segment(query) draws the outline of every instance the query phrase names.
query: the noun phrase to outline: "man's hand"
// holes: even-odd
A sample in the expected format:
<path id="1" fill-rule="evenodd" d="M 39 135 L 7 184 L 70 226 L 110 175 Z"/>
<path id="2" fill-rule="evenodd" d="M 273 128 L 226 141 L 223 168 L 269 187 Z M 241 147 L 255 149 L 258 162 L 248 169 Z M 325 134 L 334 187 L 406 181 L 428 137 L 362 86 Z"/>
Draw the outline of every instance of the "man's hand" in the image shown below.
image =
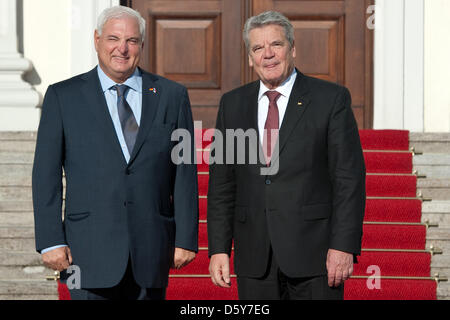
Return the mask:
<path id="1" fill-rule="evenodd" d="M 337 287 L 351 276 L 353 272 L 353 254 L 348 253 L 332 249 L 329 249 L 327 257 L 326 265 L 328 273 L 328 285 L 331 287 Z"/>
<path id="2" fill-rule="evenodd" d="M 42 259 L 44 264 L 48 267 L 56 271 L 60 272 L 69 268 L 72 263 L 72 258 L 71 253 L 69 247 L 68 246 L 57 248 L 43 254 L 42 255 Z"/>
<path id="3" fill-rule="evenodd" d="M 230 276 L 229 257 L 227 254 L 216 254 L 211 256 L 209 270 L 211 277 L 213 283 L 217 286 L 226 288 L 230 288 L 231 286 Z"/>
<path id="4" fill-rule="evenodd" d="M 187 265 L 194 260 L 196 256 L 195 252 L 180 248 L 175 248 L 174 258 L 174 262 L 173 263 L 172 268 L 179 269 Z"/>

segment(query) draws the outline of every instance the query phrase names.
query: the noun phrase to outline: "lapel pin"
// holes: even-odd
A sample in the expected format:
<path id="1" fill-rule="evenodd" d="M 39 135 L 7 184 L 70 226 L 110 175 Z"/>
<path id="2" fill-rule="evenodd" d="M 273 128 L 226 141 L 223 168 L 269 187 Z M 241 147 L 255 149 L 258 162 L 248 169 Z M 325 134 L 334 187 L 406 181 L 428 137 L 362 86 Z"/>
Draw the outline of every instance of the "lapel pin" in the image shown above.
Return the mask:
<path id="1" fill-rule="evenodd" d="M 302 102 L 298 102 L 298 106 L 302 106 L 304 104 Z"/>
<path id="2" fill-rule="evenodd" d="M 157 89 L 155 88 L 150 88 L 149 91 L 153 92 L 155 95 L 157 93 Z"/>

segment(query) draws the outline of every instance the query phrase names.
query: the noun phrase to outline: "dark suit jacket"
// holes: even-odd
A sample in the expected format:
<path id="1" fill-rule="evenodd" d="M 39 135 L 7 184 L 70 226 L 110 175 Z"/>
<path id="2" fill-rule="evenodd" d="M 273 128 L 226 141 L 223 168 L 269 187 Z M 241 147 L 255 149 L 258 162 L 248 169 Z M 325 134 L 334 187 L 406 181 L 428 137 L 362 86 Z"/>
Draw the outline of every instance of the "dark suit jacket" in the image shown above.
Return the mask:
<path id="1" fill-rule="evenodd" d="M 37 141 L 33 172 L 33 196 L 35 220 L 36 247 L 38 251 L 55 245 L 66 244 L 70 247 L 73 257 L 73 264 L 81 268 L 81 287 L 86 288 L 106 288 L 118 284 L 125 272 L 130 256 L 135 279 L 140 286 L 146 288 L 158 288 L 167 286 L 169 268 L 173 259 L 174 247 L 198 251 L 198 203 L 197 170 L 193 161 L 189 164 L 174 165 L 171 159 L 171 151 L 176 142 L 171 142 L 171 132 L 180 127 L 190 131 L 194 150 L 193 124 L 188 94 L 184 87 L 167 79 L 142 71 L 143 84 L 142 115 L 138 137 L 128 165 L 123 155 L 107 106 L 96 69 L 89 72 L 50 86 L 45 97 Z M 62 168 L 64 168 L 67 184 L 65 199 L 64 222 L 62 222 Z M 156 93 L 148 89 L 156 88 Z"/>
<path id="2" fill-rule="evenodd" d="M 352 111 L 349 91 L 342 86 L 306 76 L 298 72 L 279 134 L 279 157 L 275 156 L 272 160 L 274 167 L 279 166 L 278 172 L 274 175 L 264 176 L 260 174 L 261 164 L 228 165 L 215 164 L 210 166 L 210 177 L 208 197 L 208 230 L 209 254 L 224 253 L 230 254 L 234 239 L 235 271 L 238 276 L 251 277 L 262 277 L 266 270 L 271 246 L 281 270 L 290 277 L 306 277 L 326 274 L 326 260 L 328 249 L 331 248 L 360 255 L 365 199 L 365 166 L 356 122 Z M 257 122 L 259 80 L 234 90 L 222 96 L 217 121 L 217 129 L 258 129 Z M 246 142 L 246 153 L 251 146 Z"/>

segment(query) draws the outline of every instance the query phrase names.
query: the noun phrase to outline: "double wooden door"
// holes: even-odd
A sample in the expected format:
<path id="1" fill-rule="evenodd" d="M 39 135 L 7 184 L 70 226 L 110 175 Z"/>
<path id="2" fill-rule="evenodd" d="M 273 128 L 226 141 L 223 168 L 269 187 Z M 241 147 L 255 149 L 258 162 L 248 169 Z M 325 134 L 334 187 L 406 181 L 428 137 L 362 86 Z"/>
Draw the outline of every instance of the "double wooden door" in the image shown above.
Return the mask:
<path id="1" fill-rule="evenodd" d="M 188 87 L 195 120 L 202 120 L 204 128 L 214 127 L 219 101 L 222 94 L 241 85 L 257 79 L 256 75 L 248 65 L 247 53 L 242 38 L 242 29 L 247 18 L 267 10 L 279 11 L 290 19 L 295 29 L 295 41 L 297 53 L 296 66 L 305 74 L 345 85 L 350 89 L 352 96 L 352 106 L 360 128 L 371 128 L 373 111 L 372 93 L 373 79 L 372 63 L 373 49 L 373 35 L 366 22 L 371 17 L 365 12 L 374 0 L 197 0 L 129 0 L 122 3 L 139 11 L 147 21 L 147 30 L 144 55 L 141 66 L 145 69 L 181 83 Z"/>

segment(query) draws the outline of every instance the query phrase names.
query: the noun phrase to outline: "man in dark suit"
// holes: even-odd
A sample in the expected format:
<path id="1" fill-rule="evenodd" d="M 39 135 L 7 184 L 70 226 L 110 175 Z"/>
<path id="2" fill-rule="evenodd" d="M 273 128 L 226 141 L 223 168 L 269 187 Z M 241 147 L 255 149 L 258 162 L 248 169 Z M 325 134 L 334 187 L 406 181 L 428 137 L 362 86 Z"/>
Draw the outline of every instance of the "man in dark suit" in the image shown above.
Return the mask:
<path id="1" fill-rule="evenodd" d="M 294 66 L 295 51 L 293 29 L 288 19 L 279 13 L 270 11 L 249 19 L 245 25 L 244 36 L 250 63 L 261 80 L 233 90 L 222 97 L 217 120 L 217 134 L 224 134 L 227 129 L 257 131 L 258 143 L 256 147 L 247 140 L 244 150 L 234 149 L 234 153 L 248 160 L 251 152 L 263 149 L 265 163 L 250 164 L 216 163 L 211 165 L 208 199 L 208 234 L 211 278 L 214 284 L 226 288 L 231 286 L 229 261 L 233 244 L 239 299 L 343 299 L 343 282 L 351 276 L 355 256 L 360 254 L 365 200 L 365 166 L 356 123 L 352 111 L 349 91 L 342 86 L 303 75 Z M 231 141 L 226 141 L 222 159 L 227 159 Z M 270 170 L 263 174 L 261 169 Z"/>
<path id="2" fill-rule="evenodd" d="M 146 21 L 134 10 L 119 6 L 107 9 L 101 14 L 95 36 L 95 46 L 98 53 L 99 66 L 89 72 L 50 86 L 45 96 L 38 134 L 33 172 L 33 194 L 35 221 L 36 247 L 46 265 L 55 270 L 64 271 L 72 264 L 80 269 L 80 288 L 71 288 L 71 299 L 164 299 L 170 267 L 181 268 L 194 259 L 198 248 L 198 207 L 197 170 L 193 158 L 175 165 L 171 153 L 174 144 L 171 140 L 171 133 L 177 129 L 189 130 L 192 138 L 191 144 L 194 149 L 193 121 L 187 91 L 183 86 L 156 75 L 145 72 L 137 67 L 142 53 Z M 62 169 L 65 173 L 66 187 L 64 217 L 62 222 Z M 62 271 L 61 278 L 69 276 Z"/>

